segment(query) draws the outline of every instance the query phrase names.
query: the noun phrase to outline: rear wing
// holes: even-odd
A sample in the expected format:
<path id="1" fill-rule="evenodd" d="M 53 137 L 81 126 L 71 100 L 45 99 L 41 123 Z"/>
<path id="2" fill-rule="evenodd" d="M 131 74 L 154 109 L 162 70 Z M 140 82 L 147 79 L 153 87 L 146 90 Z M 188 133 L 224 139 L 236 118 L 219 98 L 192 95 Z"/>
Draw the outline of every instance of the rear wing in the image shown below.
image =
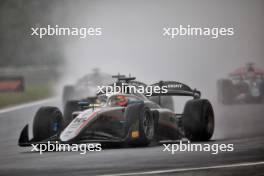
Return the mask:
<path id="1" fill-rule="evenodd" d="M 160 81 L 160 82 L 150 85 L 153 86 L 159 86 L 161 89 L 164 85 L 166 87 L 167 91 L 166 93 L 155 93 L 153 92 L 152 96 L 190 96 L 196 99 L 199 99 L 201 96 L 201 92 L 195 89 L 192 89 L 188 86 L 182 83 L 174 81 Z"/>

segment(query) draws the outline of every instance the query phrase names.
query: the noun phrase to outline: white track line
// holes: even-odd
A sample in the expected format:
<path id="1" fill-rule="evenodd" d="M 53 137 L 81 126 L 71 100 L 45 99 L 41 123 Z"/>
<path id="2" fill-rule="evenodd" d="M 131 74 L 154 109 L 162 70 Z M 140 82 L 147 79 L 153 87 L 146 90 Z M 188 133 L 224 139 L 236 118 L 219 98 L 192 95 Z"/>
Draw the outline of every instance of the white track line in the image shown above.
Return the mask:
<path id="1" fill-rule="evenodd" d="M 7 108 L 1 109 L 0 110 L 0 114 L 1 114 L 17 110 L 30 107 L 34 106 L 39 105 L 50 102 L 56 99 L 54 98 L 48 98 L 50 99 L 39 100 L 41 101 L 36 101 L 32 102 L 19 105 Z"/>
<path id="2" fill-rule="evenodd" d="M 202 170 L 215 169 L 227 168 L 236 167 L 243 167 L 247 166 L 260 165 L 264 164 L 264 161 L 260 161 L 262 162 L 256 162 L 238 163 L 234 164 L 220 165 L 216 166 L 200 167 L 187 168 L 177 169 L 162 170 L 152 171 L 141 172 L 127 173 L 110 174 L 102 175 L 98 175 L 101 176 L 126 176 L 139 175 L 143 175 L 160 174 L 170 173 L 179 172 L 196 171 Z"/>

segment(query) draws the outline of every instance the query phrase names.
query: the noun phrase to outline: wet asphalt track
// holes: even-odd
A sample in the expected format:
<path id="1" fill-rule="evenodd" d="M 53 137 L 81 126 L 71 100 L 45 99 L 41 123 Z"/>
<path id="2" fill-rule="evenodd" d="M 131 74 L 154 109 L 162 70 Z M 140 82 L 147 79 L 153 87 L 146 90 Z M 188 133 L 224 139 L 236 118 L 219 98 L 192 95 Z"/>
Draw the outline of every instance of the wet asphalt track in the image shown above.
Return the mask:
<path id="1" fill-rule="evenodd" d="M 216 111 L 216 131 L 214 140 L 209 143 L 234 143 L 235 152 L 221 153 L 215 155 L 205 152 L 178 152 L 173 155 L 167 152 L 163 152 L 163 145 L 144 148 L 105 149 L 101 152 L 91 152 L 81 156 L 78 152 L 49 152 L 42 154 L 30 152 L 30 148 L 18 148 L 17 141 L 20 131 L 27 122 L 31 123 L 34 114 L 40 105 L 36 105 L 29 107 L 0 113 L 0 175 L 60 175 L 86 175 L 84 176 L 93 175 L 127 173 L 134 173 L 138 176 L 138 172 L 161 171 L 173 169 L 171 172 L 159 173 L 154 173 L 151 175 L 181 175 L 185 176 L 194 175 L 264 175 L 264 164 L 244 166 L 232 166 L 225 168 L 202 168 L 209 166 L 225 166 L 229 164 L 239 164 L 247 162 L 259 162 L 264 161 L 264 105 L 220 106 Z M 57 105 L 59 101 L 52 101 L 47 105 Z M 186 167 L 187 170 L 180 171 L 174 169 L 181 169 Z"/>

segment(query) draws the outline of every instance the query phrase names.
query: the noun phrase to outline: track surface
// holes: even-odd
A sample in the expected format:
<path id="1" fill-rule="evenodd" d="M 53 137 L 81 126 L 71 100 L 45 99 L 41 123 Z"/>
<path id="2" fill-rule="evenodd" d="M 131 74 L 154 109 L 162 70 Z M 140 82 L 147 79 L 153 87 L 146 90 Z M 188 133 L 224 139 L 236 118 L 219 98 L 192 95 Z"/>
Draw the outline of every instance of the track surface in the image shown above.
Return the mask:
<path id="1" fill-rule="evenodd" d="M 26 123 L 31 123 L 33 118 L 34 114 L 40 105 L 33 106 L 0 113 L 0 175 L 87 175 L 117 174 L 120 173 L 133 173 L 153 171 L 161 170 L 189 168 L 198 168 L 210 166 L 224 166 L 229 164 L 251 162 L 257 162 L 264 161 L 264 131 L 263 127 L 264 121 L 264 105 L 258 105 L 220 106 L 216 111 L 216 124 L 217 128 L 215 138 L 209 143 L 234 143 L 235 152 L 218 153 L 216 156 L 206 152 L 178 152 L 173 155 L 167 152 L 163 152 L 163 145 L 143 148 L 106 149 L 100 152 L 91 152 L 81 156 L 78 152 L 48 152 L 41 155 L 38 153 L 30 152 L 30 148 L 19 148 L 17 145 L 17 140 L 20 132 Z M 209 168 L 180 171 L 175 171 L 168 173 L 160 173 L 152 175 L 250 175 L 264 175 L 264 164 L 239 167 L 217 168 Z M 47 105 L 58 105 L 58 101 L 52 101 Z"/>

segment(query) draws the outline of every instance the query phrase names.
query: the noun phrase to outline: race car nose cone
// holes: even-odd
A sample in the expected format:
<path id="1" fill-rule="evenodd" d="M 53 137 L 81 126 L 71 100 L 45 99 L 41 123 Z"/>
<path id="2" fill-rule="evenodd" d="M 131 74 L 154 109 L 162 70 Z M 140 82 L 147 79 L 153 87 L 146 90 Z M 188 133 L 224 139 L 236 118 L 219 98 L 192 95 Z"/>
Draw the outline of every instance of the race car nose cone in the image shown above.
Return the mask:
<path id="1" fill-rule="evenodd" d="M 63 131 L 60 136 L 61 141 L 67 141 L 71 140 L 79 135 L 79 134 L 82 130 L 83 129 L 95 118 L 96 118 L 96 114 L 100 111 L 100 108 L 96 109 L 89 109 L 84 111 L 77 116 Z"/>

